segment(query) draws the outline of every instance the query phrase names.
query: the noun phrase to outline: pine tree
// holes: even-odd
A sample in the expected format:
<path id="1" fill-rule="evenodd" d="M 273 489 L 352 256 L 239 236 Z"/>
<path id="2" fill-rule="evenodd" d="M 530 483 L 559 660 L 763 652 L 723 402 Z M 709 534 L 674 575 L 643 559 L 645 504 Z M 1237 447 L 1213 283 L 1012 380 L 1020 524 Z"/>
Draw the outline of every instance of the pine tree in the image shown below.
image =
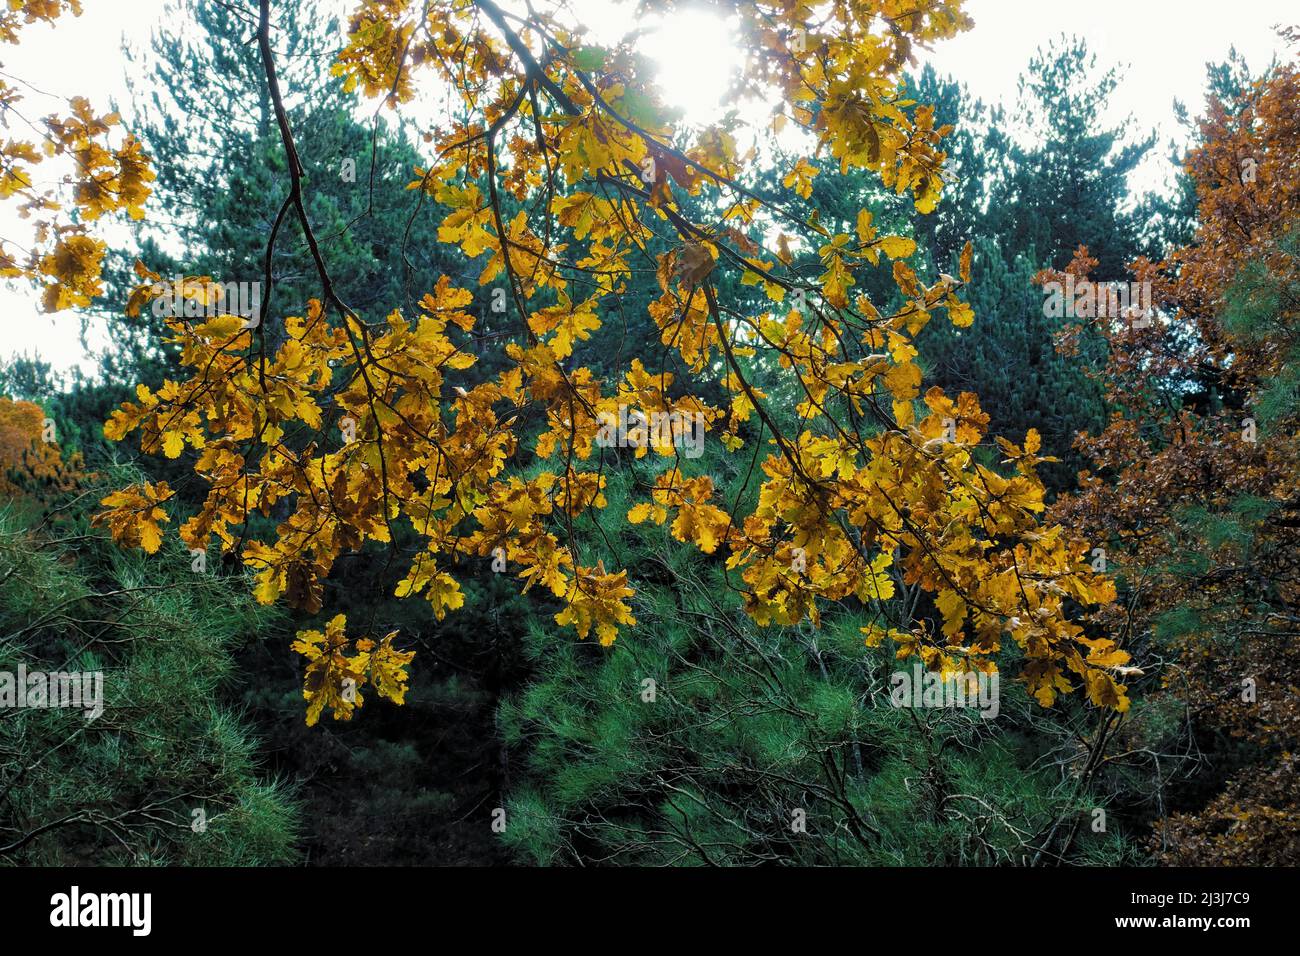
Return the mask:
<path id="1" fill-rule="evenodd" d="M 499 724 L 511 757 L 502 839 L 523 863 L 546 865 L 986 865 L 1039 863 L 1044 845 L 1107 801 L 1102 794 L 1034 763 L 1043 752 L 1074 747 L 1070 729 L 1079 713 L 1046 720 L 1010 678 L 1001 684 L 997 719 L 985 720 L 976 711 L 892 707 L 892 675 L 912 667 L 883 649 L 865 650 L 860 628 L 873 618 L 869 607 L 845 612 L 796 634 L 757 627 L 740 611 L 736 585 L 718 561 L 702 561 L 660 528 L 644 524 L 620 536 L 621 559 L 638 570 L 637 639 L 606 648 L 557 640 L 547 615 L 534 609 L 522 625 L 524 650 L 534 669 L 532 681 L 502 702 Z M 1105 833 L 1075 826 L 1067 856 L 1076 862 L 1111 863 L 1134 859 L 1134 845 L 1117 825 Z M 654 471 L 650 464 L 611 472 L 607 493 L 612 509 L 624 508 Z M 728 498 L 741 494 L 745 476 L 719 456 L 705 457 L 710 473 L 726 477 Z M 1048 851 L 1062 851 L 1063 836 Z"/>
<path id="2" fill-rule="evenodd" d="M 13 498 L 0 507 L 0 676 L 0 795 L 0 863 L 26 865 L 270 865 L 294 862 L 298 815 L 291 790 L 266 777 L 256 758 L 256 739 L 223 695 L 233 679 L 233 653 L 240 643 L 273 627 L 275 616 L 256 605 L 236 583 L 194 571 L 194 558 L 174 544 L 157 561 L 121 552 L 100 534 L 86 534 L 90 494 L 62 511 L 54 533 L 40 526 L 28 501 Z M 86 693 L 76 708 L 39 707 L 31 690 L 18 707 L 16 681 L 21 674 L 32 687 L 33 675 L 75 675 Z M 100 674 L 98 695 L 83 678 Z"/>
<path id="3" fill-rule="evenodd" d="M 1133 139 L 1131 117 L 1112 127 L 1103 126 L 1103 118 L 1120 78 L 1115 68 L 1097 73 L 1096 57 L 1082 40 L 1063 40 L 1037 53 L 1019 82 L 1019 120 L 1032 146 L 1015 139 L 1010 147 L 1007 166 L 994 180 L 985 228 L 1010 250 L 1031 251 L 1041 265 L 1062 268 L 1082 245 L 1099 261 L 1097 277 L 1107 281 L 1122 279 L 1139 250 L 1139 220 L 1125 208 L 1129 195 L 1128 178 L 1155 145 L 1155 134 Z"/>
<path id="4" fill-rule="evenodd" d="M 1089 367 L 1102 361 L 1096 342 L 1087 339 L 1085 360 L 1058 354 L 1053 337 L 1061 321 L 1044 316 L 1044 292 L 1033 282 L 1038 270 L 1027 252 L 1009 253 L 996 238 L 976 239 L 970 301 L 978 318 L 968 330 L 935 324 L 923 332 L 933 378 L 951 392 L 969 391 L 979 395 L 990 415 L 990 427 L 994 434 L 1022 436 L 1032 427 L 1041 433 L 1045 453 L 1061 459 L 1061 464 L 1043 466 L 1043 476 L 1053 490 L 1069 487 L 1084 459 L 1072 450 L 1075 437 L 1080 431 L 1095 431 L 1104 424 L 1104 400 L 1100 387 L 1088 374 Z"/>

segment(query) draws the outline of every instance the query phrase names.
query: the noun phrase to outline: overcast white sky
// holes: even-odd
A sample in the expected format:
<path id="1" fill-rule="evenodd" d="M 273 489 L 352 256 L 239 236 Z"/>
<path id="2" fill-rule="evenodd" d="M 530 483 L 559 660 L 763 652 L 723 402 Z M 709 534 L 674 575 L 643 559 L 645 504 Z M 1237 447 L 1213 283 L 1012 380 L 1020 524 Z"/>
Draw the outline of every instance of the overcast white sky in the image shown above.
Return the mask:
<path id="1" fill-rule="evenodd" d="M 1164 180 L 1163 145 L 1176 132 L 1171 103 L 1178 96 L 1195 112 L 1200 110 L 1206 62 L 1223 60 L 1234 45 L 1255 72 L 1287 54 L 1273 30 L 1274 25 L 1300 22 L 1300 7 L 1295 0 L 1242 0 L 1230 5 L 1204 0 L 1090 0 L 1085 4 L 1064 0 L 968 0 L 966 7 L 977 23 L 973 31 L 938 46 L 929 56 L 939 71 L 959 77 L 983 100 L 1015 105 L 1016 80 L 1037 47 L 1064 33 L 1081 36 L 1098 55 L 1099 66 L 1121 65 L 1126 75 L 1114 101 L 1120 116 L 1129 112 L 1136 118 L 1135 135 L 1161 131 L 1161 152 L 1134 186 L 1152 186 Z M 31 27 L 18 48 L 0 48 L 0 69 L 54 95 L 86 94 L 105 112 L 111 98 L 126 107 L 128 84 L 120 51 L 122 38 L 142 47 L 164 11 L 164 0 L 85 0 L 85 14 L 56 28 Z M 725 23 L 711 16 L 690 16 L 678 24 L 668 24 L 646 47 L 662 64 L 665 93 L 697 117 L 705 116 L 721 94 L 732 59 Z M 31 289 L 0 287 L 0 359 L 16 353 L 38 354 L 61 369 L 94 367 L 79 341 L 81 321 L 70 312 L 51 317 L 38 312 Z M 28 90 L 26 112 L 40 116 L 60 108 L 54 100 Z M 23 227 L 8 210 L 0 209 L 0 235 L 21 239 Z M 590 0 L 608 26 L 626 25 L 612 3 Z M 97 352 L 103 340 L 91 330 L 90 349 Z M 337 0 L 343 10 L 350 9 L 351 0 Z"/>

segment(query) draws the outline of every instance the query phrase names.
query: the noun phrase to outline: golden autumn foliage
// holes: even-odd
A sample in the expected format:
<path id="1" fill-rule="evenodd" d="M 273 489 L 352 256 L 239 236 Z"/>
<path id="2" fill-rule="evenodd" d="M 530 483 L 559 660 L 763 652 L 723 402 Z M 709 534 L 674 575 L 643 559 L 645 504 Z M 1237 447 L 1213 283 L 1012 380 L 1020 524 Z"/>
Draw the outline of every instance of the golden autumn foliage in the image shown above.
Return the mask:
<path id="1" fill-rule="evenodd" d="M 1199 813 L 1178 813 L 1158 822 L 1152 848 L 1171 865 L 1295 864 L 1300 858 L 1294 752 L 1300 741 L 1300 660 L 1295 650 L 1300 624 L 1300 411 L 1295 392 L 1300 345 L 1300 178 L 1300 70 L 1293 64 L 1278 67 L 1245 92 L 1238 110 L 1214 100 L 1200 130 L 1204 142 L 1188 156 L 1187 170 L 1196 184 L 1199 225 L 1193 242 L 1157 264 L 1142 259 L 1133 265 L 1136 277 L 1151 282 L 1159 317 L 1146 324 L 1096 322 L 1108 345 L 1108 361 L 1099 374 L 1114 410 L 1109 426 L 1096 436 L 1081 435 L 1077 444 L 1095 463 L 1077 492 L 1056 503 L 1053 516 L 1104 543 L 1130 578 L 1122 602 L 1101 610 L 1096 621 L 1108 631 L 1155 634 L 1164 642 L 1162 686 L 1199 725 L 1251 743 L 1261 755 Z M 1081 248 L 1066 271 L 1084 278 L 1097 263 Z M 1062 344 L 1071 349 L 1077 337 L 1069 333 Z"/>
<path id="2" fill-rule="evenodd" d="M 116 113 L 97 115 L 88 99 L 77 96 L 68 101 L 68 112 L 33 120 L 24 115 L 20 90 L 7 77 L 0 80 L 0 120 L 5 128 L 5 139 L 0 144 L 0 201 L 14 201 L 22 218 L 32 220 L 32 244 L 20 250 L 0 241 L 0 277 L 27 280 L 41 287 L 43 308 L 49 313 L 87 305 L 102 292 L 101 265 L 107 244 L 91 235 L 90 224 L 108 214 L 125 211 L 131 219 L 142 219 L 154 174 L 139 142 L 128 134 L 115 146 L 110 133 L 121 121 Z M 64 14 L 81 15 L 80 0 L 10 0 L 0 15 L 0 43 L 18 44 L 21 32 L 33 24 L 53 25 Z M 55 159 L 70 168 L 53 187 L 37 185 L 37 170 Z"/>
<path id="3" fill-rule="evenodd" d="M 407 689 L 407 666 L 415 653 L 396 650 L 392 645 L 396 632 L 390 633 L 377 642 L 369 638 L 351 639 L 346 637 L 346 615 L 339 614 L 328 622 L 324 631 L 308 630 L 299 631 L 292 646 L 295 651 L 307 658 L 303 697 L 308 701 L 307 725 L 314 725 L 325 707 L 331 708 L 335 720 L 350 720 L 354 710 L 365 703 L 359 689 L 369 683 L 380 696 L 401 705 Z"/>
<path id="4" fill-rule="evenodd" d="M 81 475 L 81 457 L 75 454 L 65 461 L 53 435 L 53 428 L 42 408 L 34 403 L 0 397 L 0 495 L 5 498 L 70 490 L 75 487 Z"/>
<path id="5" fill-rule="evenodd" d="M 474 261 L 481 292 L 441 278 L 411 307 L 362 316 L 340 299 L 312 237 L 263 5 L 260 42 L 293 182 L 286 208 L 308 234 L 321 291 L 289 316 L 168 318 L 188 378 L 138 390 L 104 428 L 115 441 L 137 432 L 145 452 L 191 456 L 208 497 L 179 531 L 188 548 L 239 547 L 259 601 L 321 611 L 324 582 L 340 555 L 392 544 L 399 523 L 421 542 L 395 594 L 424 597 L 436 619 L 464 604 L 454 562 L 502 554 L 526 591 L 537 585 L 559 603 L 555 623 L 608 645 L 636 623 L 629 573 L 575 547 L 573 524 L 603 509 L 608 452 L 600 432 L 611 418 L 693 417 L 733 455 L 754 455 L 761 475 L 756 507 L 744 514 L 677 453 L 672 430 L 638 446 L 635 456 L 668 459 L 647 498 L 614 519 L 667 524 L 673 536 L 724 562 L 743 587 L 745 609 L 759 625 L 817 625 L 828 602 L 858 601 L 875 615 L 866 643 L 886 637 L 934 670 L 994 669 L 993 658 L 1009 640 L 1024 653 L 1020 677 L 1043 706 L 1079 688 L 1095 706 L 1125 711 L 1127 654 L 1112 637 L 1086 631 L 1076 612 L 1114 601 L 1114 586 L 1087 563 L 1088 543 L 1045 521 L 1038 435 L 991 440 L 976 396 L 924 388 L 914 338 L 936 314 L 963 328 L 977 318 L 960 296 L 972 275 L 969 245 L 957 275 L 929 281 L 909 266 L 914 240 L 878 232 L 867 209 L 842 233 L 800 209 L 822 164 L 867 171 L 926 213 L 944 188 L 942 138 L 930 108 L 904 100 L 898 78 L 914 47 L 942 40 L 971 25 L 957 0 L 834 2 L 818 8 L 784 0 L 735 7 L 747 81 L 781 100 L 778 122 L 804 128 L 816 152 L 789 169 L 781 203 L 765 200 L 742 185 L 751 158 L 726 129 L 679 130 L 666 116 L 629 45 L 590 46 L 561 5 L 508 14 L 490 0 L 468 3 L 367 0 L 357 8 L 335 69 L 348 86 L 394 105 L 411 101 L 422 83 L 451 92 L 466 118 L 434 127 L 429 160 L 410 182 L 439 223 L 438 238 Z M 345 656 L 344 620 L 335 617 L 325 632 L 305 631 L 295 648 L 308 657 L 309 722 L 327 705 L 349 717 L 341 680 L 368 676 L 382 695 L 401 701 L 395 674 L 407 662 L 384 641 Z M 660 335 L 612 382 L 582 364 L 584 351 L 638 268 L 656 272 L 660 295 L 648 308 Z M 103 520 L 123 544 L 157 548 L 166 487 L 144 485 L 105 498 Z M 473 382 L 477 302 L 489 290 L 503 291 L 518 327 L 497 375 Z M 798 432 L 784 433 L 771 413 L 773 400 L 754 384 L 756 366 L 780 373 L 797 396 Z M 765 292 L 768 308 L 744 313 L 718 298 L 718 280 L 728 274 Z M 900 586 L 925 591 L 943 621 L 937 631 L 892 599 Z M 884 270 L 899 291 L 894 307 L 859 290 L 867 270 Z M 285 515 L 268 541 L 246 537 L 252 513 Z M 132 310 L 150 303 L 157 276 L 141 263 Z M 792 268 L 792 247 L 816 251 L 820 273 Z M 695 220 L 681 202 L 688 195 L 711 213 Z M 728 407 L 710 406 L 704 387 L 721 388 Z M 994 468 L 980 463 L 979 448 L 1001 452 Z M 646 10 L 673 9 L 669 0 L 646 0 Z M 742 422 L 761 437 L 748 449 Z"/>

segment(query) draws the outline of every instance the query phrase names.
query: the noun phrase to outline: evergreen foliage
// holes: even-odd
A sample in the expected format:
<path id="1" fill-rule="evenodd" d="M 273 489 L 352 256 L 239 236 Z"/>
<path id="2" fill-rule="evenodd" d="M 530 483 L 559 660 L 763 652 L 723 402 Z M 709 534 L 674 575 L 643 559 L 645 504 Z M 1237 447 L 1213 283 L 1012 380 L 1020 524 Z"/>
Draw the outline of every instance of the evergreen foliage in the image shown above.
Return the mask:
<path id="1" fill-rule="evenodd" d="M 0 708 L 0 863 L 28 865 L 270 865 L 294 862 L 299 819 L 291 785 L 266 777 L 255 736 L 229 697 L 233 685 L 243 677 L 234 670 L 233 655 L 240 645 L 276 629 L 276 616 L 255 604 L 239 583 L 192 572 L 190 556 L 173 543 L 158 561 L 120 550 L 99 533 L 88 533 L 86 503 L 121 474 L 112 474 L 60 512 L 57 525 L 38 525 L 29 502 L 16 498 L 0 506 L 0 674 L 102 672 L 102 715 L 90 720 L 82 709 L 23 707 Z"/>

